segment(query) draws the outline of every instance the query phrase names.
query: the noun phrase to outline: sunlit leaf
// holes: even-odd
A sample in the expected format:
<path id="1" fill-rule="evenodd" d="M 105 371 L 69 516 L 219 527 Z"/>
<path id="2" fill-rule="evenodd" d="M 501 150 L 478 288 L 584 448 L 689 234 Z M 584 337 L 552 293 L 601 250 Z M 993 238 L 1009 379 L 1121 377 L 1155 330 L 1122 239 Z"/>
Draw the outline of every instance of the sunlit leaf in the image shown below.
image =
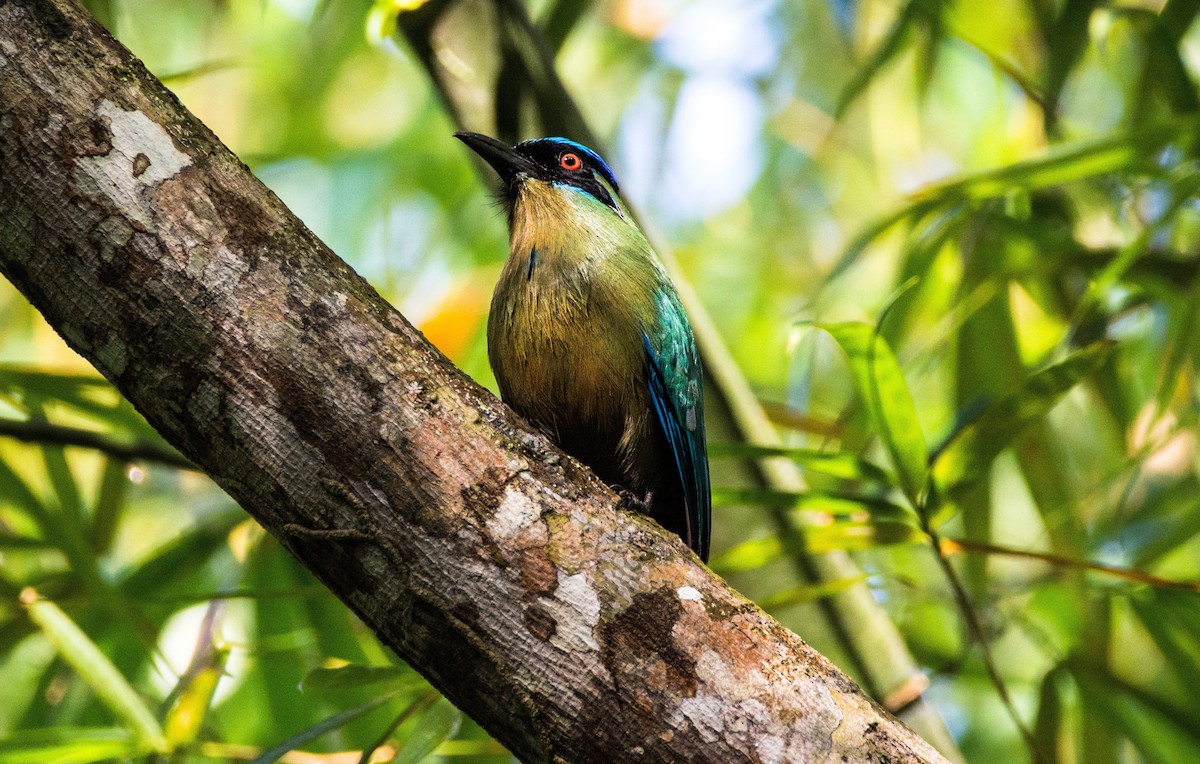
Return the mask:
<path id="1" fill-rule="evenodd" d="M 1043 677 L 1039 693 L 1038 711 L 1033 731 L 1040 750 L 1047 755 L 1060 752 L 1060 740 L 1071 732 L 1066 727 L 1065 713 L 1070 704 L 1069 697 L 1070 676 L 1066 668 L 1060 665 L 1050 671 Z M 1058 760 L 1059 756 L 1055 755 L 1053 760 Z"/>
<path id="2" fill-rule="evenodd" d="M 1178 674 L 1179 685 L 1189 689 L 1200 685 L 1200 646 L 1200 593 L 1150 588 L 1131 598 L 1133 608 L 1146 630 L 1165 657 L 1173 673 Z"/>
<path id="3" fill-rule="evenodd" d="M 710 567 L 722 575 L 756 569 L 784 556 L 787 547 L 784 542 L 777 534 L 766 537 L 748 540 L 727 549 L 710 561 Z"/>
<path id="4" fill-rule="evenodd" d="M 1188 115 L 1140 127 L 1134 131 L 1116 133 L 1098 138 L 1053 146 L 1042 156 L 930 184 L 910 196 L 907 204 L 881 217 L 858 234 L 846 248 L 832 272 L 832 276 L 840 275 L 857 259 L 866 248 L 886 232 L 905 221 L 919 221 L 939 210 L 952 217 L 961 213 L 964 205 L 989 199 L 1004 198 L 1016 189 L 1028 192 L 1049 189 L 1119 171 L 1134 164 L 1175 141 L 1194 135 L 1200 128 L 1200 119 Z"/>
<path id="5" fill-rule="evenodd" d="M 813 554 L 820 554 L 833 551 L 860 551 L 877 547 L 898 544 L 928 544 L 928 538 L 924 532 L 910 523 L 885 520 L 862 524 L 839 524 L 805 529 L 803 535 L 806 549 Z"/>
<path id="6" fill-rule="evenodd" d="M 1070 666 L 1081 693 L 1086 710 L 1092 711 L 1121 734 L 1129 738 L 1136 748 L 1153 760 L 1165 762 L 1187 761 L 1200 746 L 1200 715 L 1188 713 L 1165 702 L 1151 693 L 1119 679 L 1101 667 L 1072 662 Z"/>
<path id="7" fill-rule="evenodd" d="M 139 739 L 152 749 L 160 751 L 166 750 L 166 742 L 161 727 L 140 696 L 129 684 L 109 659 L 81 629 L 54 603 L 37 595 L 33 590 L 27 589 L 22 594 L 22 602 L 31 619 L 55 646 L 63 658 L 115 715 L 124 720 Z"/>
<path id="8" fill-rule="evenodd" d="M 992 404 L 976 419 L 966 424 L 937 455 L 934 473 L 940 484 L 952 492 L 955 486 L 980 473 L 1032 422 L 1042 417 L 1056 405 L 1064 395 L 1103 364 L 1113 348 L 1112 343 L 1102 342 L 1079 350 L 1033 374 L 1015 391 Z"/>
<path id="9" fill-rule="evenodd" d="M 99 492 L 92 515 L 89 543 L 99 554 L 109 550 L 120 522 L 121 514 L 124 509 L 129 487 L 131 483 L 127 475 L 128 464 L 119 460 L 105 459 Z"/>
<path id="10" fill-rule="evenodd" d="M 444 698 L 440 698 L 426 711 L 417 718 L 417 727 L 404 742 L 394 759 L 392 764 L 416 764 L 427 759 L 442 743 L 457 734 L 462 722 L 462 713 Z"/>
<path id="11" fill-rule="evenodd" d="M 389 693 L 343 712 L 330 716 L 291 736 L 261 753 L 249 764 L 271 764 L 287 753 L 311 742 L 334 730 L 338 729 L 375 710 L 394 699 L 395 693 Z"/>
<path id="12" fill-rule="evenodd" d="M 868 579 L 866 574 L 862 575 L 829 580 L 814 584 L 796 586 L 760 599 L 758 601 L 759 606 L 765 610 L 770 611 L 798 604 L 811 602 L 843 592 Z"/>
<path id="13" fill-rule="evenodd" d="M 893 482 L 892 476 L 885 470 L 854 454 L 784 446 L 764 446 L 740 443 L 718 442 L 708 444 L 709 458 L 769 458 L 778 457 L 791 460 L 808 470 L 838 478 L 857 481 L 862 480 L 885 484 Z"/>
<path id="14" fill-rule="evenodd" d="M 366 27 L 368 39 L 374 44 L 378 45 L 388 40 L 396 33 L 397 19 L 401 13 L 418 9 L 426 4 L 429 0 L 374 0 L 368 12 Z"/>
<path id="15" fill-rule="evenodd" d="M 876 46 L 867 61 L 857 68 L 852 79 L 843 90 L 838 102 L 836 113 L 840 118 L 889 63 L 905 50 L 904 43 L 911 38 L 919 25 L 928 21 L 930 15 L 938 13 L 937 5 L 926 0 L 908 0 L 883 38 Z"/>
<path id="16" fill-rule="evenodd" d="M 827 522 L 842 520 L 856 522 L 866 522 L 873 519 L 878 520 L 907 521 L 916 524 L 916 516 L 910 508 L 882 498 L 847 492 L 823 491 L 791 491 L 749 488 L 744 489 L 718 488 L 713 490 L 714 502 L 720 504 L 754 504 L 788 508 L 799 512 L 811 522 L 823 524 Z"/>
<path id="17" fill-rule="evenodd" d="M 187 745 L 197 740 L 213 700 L 216 689 L 224 671 L 230 649 L 213 646 L 207 665 L 196 671 L 191 671 L 180 679 L 184 684 L 164 722 L 165 735 L 172 750 Z"/>
<path id="18" fill-rule="evenodd" d="M 927 447 L 912 398 L 899 366 L 890 348 L 873 326 L 859 323 L 819 324 L 818 326 L 836 341 L 847 357 L 856 386 L 869 411 L 874 431 L 878 434 L 895 465 L 902 488 L 914 505 L 918 506 L 925 479 L 928 456 Z"/>
<path id="19" fill-rule="evenodd" d="M 6 735 L 0 742 L 0 764 L 90 764 L 94 762 L 109 761 L 141 756 L 152 752 L 153 748 L 126 729 L 120 728 L 86 728 L 57 727 L 44 729 L 22 730 Z"/>
<path id="20" fill-rule="evenodd" d="M 748 540 L 731 547 L 713 559 L 710 564 L 713 569 L 723 575 L 755 569 L 780 559 L 791 556 L 797 547 L 814 554 L 838 550 L 860 550 L 893 544 L 928 543 L 928 537 L 911 522 L 891 520 L 874 520 L 866 522 L 835 522 L 825 525 L 804 526 L 794 532 L 794 538 L 789 541 L 777 535 Z"/>
<path id="21" fill-rule="evenodd" d="M 0 364 L 0 396 L 14 403 L 27 412 L 41 408 L 51 408 L 58 403 L 98 422 L 161 441 L 160 437 L 130 405 L 122 400 L 113 386 L 100 376 L 52 372 L 8 364 Z"/>
<path id="22" fill-rule="evenodd" d="M 309 672 L 302 681 L 300 689 L 304 692 L 319 692 L 340 691 L 370 687 L 385 690 L 409 690 L 423 686 L 426 682 L 410 668 L 404 665 L 384 666 L 375 666 L 355 664 L 348 664 L 340 666 L 318 667 Z"/>
<path id="23" fill-rule="evenodd" d="M 1086 49 L 1089 39 L 1088 31 L 1092 13 L 1100 4 L 1100 0 L 1066 0 L 1052 26 L 1047 32 L 1047 39 L 1054 41 L 1048 52 L 1049 56 L 1046 78 L 1045 96 L 1050 120 L 1055 119 L 1060 95 L 1069 75 Z"/>

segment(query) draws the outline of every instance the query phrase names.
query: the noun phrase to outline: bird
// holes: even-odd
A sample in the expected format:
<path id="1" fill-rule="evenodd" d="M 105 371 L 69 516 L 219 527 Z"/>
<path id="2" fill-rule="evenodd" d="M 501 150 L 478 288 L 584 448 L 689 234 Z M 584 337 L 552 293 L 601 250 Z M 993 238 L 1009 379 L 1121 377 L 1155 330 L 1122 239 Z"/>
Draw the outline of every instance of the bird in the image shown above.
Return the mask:
<path id="1" fill-rule="evenodd" d="M 498 197 L 507 214 L 510 247 L 491 300 L 487 329 L 488 355 L 503 401 L 621 494 L 634 507 L 679 536 L 706 563 L 709 555 L 712 511 L 705 429 L 701 362 L 691 326 L 673 282 L 647 239 L 620 201 L 615 174 L 598 154 L 580 143 L 561 137 L 536 138 L 513 145 L 479 133 L 460 131 L 454 135 L 490 165 L 499 176 Z"/>

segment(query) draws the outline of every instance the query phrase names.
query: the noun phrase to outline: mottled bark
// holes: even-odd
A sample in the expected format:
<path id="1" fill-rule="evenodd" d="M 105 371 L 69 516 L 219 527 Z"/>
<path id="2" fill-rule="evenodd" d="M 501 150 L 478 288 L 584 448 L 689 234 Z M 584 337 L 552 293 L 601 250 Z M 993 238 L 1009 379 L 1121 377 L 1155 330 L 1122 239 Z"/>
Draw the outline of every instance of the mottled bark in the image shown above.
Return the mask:
<path id="1" fill-rule="evenodd" d="M 207 472 L 402 656 L 525 761 L 940 761 L 932 748 L 874 705 L 836 668 L 708 571 L 672 536 L 645 519 L 618 509 L 616 496 L 451 365 L 367 284 L 320 242 L 122 47 L 68 0 L 0 1 L 0 268 L 68 341 L 118 387 L 167 439 Z"/>

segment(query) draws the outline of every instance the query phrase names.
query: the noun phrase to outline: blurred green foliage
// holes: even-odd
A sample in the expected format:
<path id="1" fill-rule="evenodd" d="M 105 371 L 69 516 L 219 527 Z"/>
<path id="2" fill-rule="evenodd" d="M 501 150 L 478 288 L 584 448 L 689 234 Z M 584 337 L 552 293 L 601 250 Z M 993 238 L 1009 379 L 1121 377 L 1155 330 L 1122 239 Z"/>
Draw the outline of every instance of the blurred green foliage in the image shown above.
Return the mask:
<path id="1" fill-rule="evenodd" d="M 861 577 L 798 587 L 779 567 L 798 554 L 850 549 L 929 677 L 931 697 L 968 761 L 1180 762 L 1200 759 L 1200 463 L 1197 458 L 1200 132 L 1200 5 L 1180 0 L 1129 3 L 831 0 L 827 3 L 539 0 L 529 4 L 583 113 L 608 142 L 625 193 L 662 231 L 789 444 L 783 448 L 714 442 L 713 459 L 788 458 L 802 466 L 810 489 L 795 493 L 716 485 L 717 502 L 761 507 L 761 518 L 729 528 L 716 513 L 714 568 L 806 637 L 800 606 L 860 583 Z M 504 760 L 508 755 L 385 650 L 363 626 L 206 479 L 185 467 L 118 395 L 65 347 L 11 288 L 0 284 L 0 762 L 83 762 L 161 754 L 173 761 Z M 316 231 L 471 375 L 490 383 L 480 329 L 505 245 L 503 227 L 418 59 L 390 33 L 389 21 L 418 3 L 335 0 L 92 0 L 90 8 Z M 833 636 L 816 635 L 816 647 L 837 654 Z"/>

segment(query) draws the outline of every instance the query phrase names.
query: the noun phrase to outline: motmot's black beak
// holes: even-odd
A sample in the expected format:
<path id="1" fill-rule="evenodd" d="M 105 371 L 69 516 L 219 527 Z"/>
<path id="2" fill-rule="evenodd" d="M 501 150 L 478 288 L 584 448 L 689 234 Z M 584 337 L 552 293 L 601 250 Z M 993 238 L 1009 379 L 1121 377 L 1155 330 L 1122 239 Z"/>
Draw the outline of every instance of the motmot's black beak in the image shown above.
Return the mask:
<path id="1" fill-rule="evenodd" d="M 489 164 L 500 176 L 506 185 L 512 182 L 518 174 L 532 175 L 535 167 L 534 163 L 528 158 L 516 152 L 514 148 L 499 140 L 482 134 L 465 131 L 454 132 L 454 136 L 462 141 Z"/>

